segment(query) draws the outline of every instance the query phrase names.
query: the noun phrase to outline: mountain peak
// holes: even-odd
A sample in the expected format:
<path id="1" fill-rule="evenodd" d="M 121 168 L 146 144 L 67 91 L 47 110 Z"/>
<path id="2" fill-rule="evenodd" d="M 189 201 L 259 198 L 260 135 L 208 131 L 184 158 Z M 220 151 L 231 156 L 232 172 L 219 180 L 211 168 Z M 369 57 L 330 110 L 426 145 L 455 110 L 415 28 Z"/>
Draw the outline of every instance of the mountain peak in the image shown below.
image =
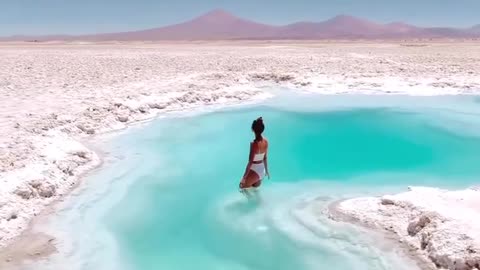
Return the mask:
<path id="1" fill-rule="evenodd" d="M 361 29 L 357 31 L 369 31 L 374 28 L 378 28 L 381 26 L 380 25 L 374 22 L 360 18 L 348 15 L 338 15 L 326 21 L 325 20 L 325 24 L 335 28 L 338 29 L 342 29 L 347 32 L 350 32 L 355 29 Z"/>
<path id="2" fill-rule="evenodd" d="M 350 21 L 355 21 L 362 20 L 356 17 L 344 14 L 340 14 L 330 19 L 329 21 L 337 22 Z"/>
<path id="3" fill-rule="evenodd" d="M 390 23 L 386 24 L 388 25 L 393 26 L 409 26 L 409 25 L 401 21 L 395 21 Z"/>
<path id="4" fill-rule="evenodd" d="M 219 9 L 215 9 L 208 11 L 210 12 L 205 13 L 204 16 L 234 16 L 231 13 L 223 9 L 217 8 Z"/>
<path id="5" fill-rule="evenodd" d="M 335 16 L 334 15 L 333 19 L 347 19 L 354 18 L 353 16 L 346 14 L 339 14 Z"/>
<path id="6" fill-rule="evenodd" d="M 214 9 L 200 16 L 195 19 L 197 21 L 201 21 L 218 22 L 225 21 L 236 20 L 239 18 L 237 17 L 231 13 L 222 9 Z"/>

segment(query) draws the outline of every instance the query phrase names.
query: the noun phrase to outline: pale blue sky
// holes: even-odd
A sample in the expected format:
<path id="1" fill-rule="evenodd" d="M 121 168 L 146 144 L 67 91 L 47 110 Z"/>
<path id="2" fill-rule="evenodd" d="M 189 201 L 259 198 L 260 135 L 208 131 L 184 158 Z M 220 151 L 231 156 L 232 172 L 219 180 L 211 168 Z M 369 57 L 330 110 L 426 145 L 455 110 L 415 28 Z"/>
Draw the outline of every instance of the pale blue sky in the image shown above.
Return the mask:
<path id="1" fill-rule="evenodd" d="M 362 17 L 381 22 L 402 21 L 422 26 L 450 26 L 465 27 L 480 23 L 480 0 L 288 0 L 171 0 L 0 0 L 0 36 L 19 34 L 41 35 L 46 34 L 80 34 L 143 29 L 161 26 L 187 20 L 214 9 L 221 8 L 240 16 L 261 22 L 275 24 L 283 24 L 299 21 L 321 21 L 339 14 L 344 14 Z"/>

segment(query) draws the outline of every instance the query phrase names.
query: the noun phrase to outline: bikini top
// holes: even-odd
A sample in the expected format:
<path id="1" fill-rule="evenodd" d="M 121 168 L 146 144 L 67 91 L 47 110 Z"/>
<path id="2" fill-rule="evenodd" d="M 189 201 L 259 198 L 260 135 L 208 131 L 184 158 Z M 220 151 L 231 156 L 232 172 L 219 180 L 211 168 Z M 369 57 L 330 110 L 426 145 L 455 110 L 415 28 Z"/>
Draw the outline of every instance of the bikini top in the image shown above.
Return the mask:
<path id="1" fill-rule="evenodd" d="M 258 153 L 254 155 L 253 161 L 257 162 L 265 160 L 264 159 L 265 153 Z"/>

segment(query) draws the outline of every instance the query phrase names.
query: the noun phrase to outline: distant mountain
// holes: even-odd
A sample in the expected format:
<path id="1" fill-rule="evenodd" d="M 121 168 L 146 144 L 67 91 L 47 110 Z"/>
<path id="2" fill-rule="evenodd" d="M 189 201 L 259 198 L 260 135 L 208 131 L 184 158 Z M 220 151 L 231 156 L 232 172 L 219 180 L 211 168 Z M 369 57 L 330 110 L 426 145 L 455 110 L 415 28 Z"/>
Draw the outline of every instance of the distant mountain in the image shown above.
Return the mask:
<path id="1" fill-rule="evenodd" d="M 480 34 L 480 24 L 478 25 L 476 25 L 470 28 L 470 30 L 471 32 Z"/>
<path id="2" fill-rule="evenodd" d="M 282 26 L 276 26 L 264 24 L 241 18 L 222 10 L 215 10 L 186 22 L 168 26 L 138 31 L 102 34 L 72 36 L 64 35 L 33 37 L 19 36 L 6 38 L 2 40 L 35 40 L 39 41 L 58 40 L 112 41 L 128 41 L 143 40 L 148 41 L 171 40 L 223 40 L 246 39 L 381 39 L 428 38 L 480 38 L 480 25 L 468 29 L 446 28 L 429 28 L 419 27 L 400 22 L 382 24 L 363 19 L 345 15 L 341 15 L 322 22 L 299 22 Z"/>
<path id="3" fill-rule="evenodd" d="M 317 23 L 307 22 L 297 23 L 285 26 L 279 31 L 279 37 L 294 37 L 304 39 L 310 39 L 345 38 L 349 39 L 370 38 L 377 38 L 402 37 L 408 34 L 417 32 L 418 28 L 403 23 L 381 24 L 350 16 L 341 15 L 326 21 Z"/>
<path id="4" fill-rule="evenodd" d="M 198 40 L 227 39 L 250 38 L 258 38 L 271 36 L 275 32 L 276 27 L 247 20 L 240 18 L 222 10 L 215 10 L 192 20 L 182 23 L 164 27 L 138 31 L 118 33 L 84 36 L 84 38 L 96 40 Z"/>
<path id="5" fill-rule="evenodd" d="M 69 40 L 80 39 L 80 37 L 73 36 L 67 35 L 55 35 L 35 36 L 20 35 L 16 35 L 14 36 L 4 37 L 0 37 L 0 42 L 3 41 L 28 41 L 32 42 L 45 41 Z"/>

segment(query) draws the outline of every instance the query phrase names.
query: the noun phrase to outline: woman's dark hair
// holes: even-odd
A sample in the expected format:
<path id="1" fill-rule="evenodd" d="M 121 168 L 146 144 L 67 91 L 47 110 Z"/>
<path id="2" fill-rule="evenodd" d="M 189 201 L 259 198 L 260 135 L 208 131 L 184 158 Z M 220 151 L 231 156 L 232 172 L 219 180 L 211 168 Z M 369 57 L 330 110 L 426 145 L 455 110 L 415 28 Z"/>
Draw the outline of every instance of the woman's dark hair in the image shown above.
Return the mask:
<path id="1" fill-rule="evenodd" d="M 260 141 L 264 138 L 262 138 L 262 133 L 263 133 L 265 128 L 262 117 L 260 117 L 253 121 L 252 125 L 252 129 L 255 134 L 255 141 Z"/>

